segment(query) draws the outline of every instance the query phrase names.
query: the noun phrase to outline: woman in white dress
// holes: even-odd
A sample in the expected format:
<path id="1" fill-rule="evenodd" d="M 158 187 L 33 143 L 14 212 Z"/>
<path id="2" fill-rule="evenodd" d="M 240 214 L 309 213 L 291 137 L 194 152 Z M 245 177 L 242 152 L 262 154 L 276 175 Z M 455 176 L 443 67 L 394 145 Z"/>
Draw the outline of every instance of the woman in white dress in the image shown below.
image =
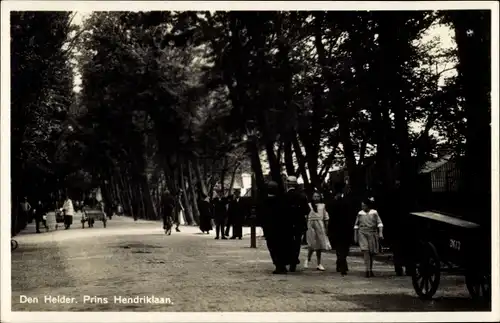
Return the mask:
<path id="1" fill-rule="evenodd" d="M 326 210 L 324 203 L 321 203 L 321 193 L 315 192 L 312 197 L 312 202 L 309 204 L 310 208 L 310 212 L 308 216 L 308 220 L 306 238 L 308 246 L 308 257 L 304 264 L 304 268 L 308 268 L 308 265 L 311 260 L 313 253 L 316 252 L 317 260 L 317 270 L 324 271 L 325 269 L 321 262 L 322 251 L 332 250 L 326 231 L 328 227 L 329 216 Z"/>

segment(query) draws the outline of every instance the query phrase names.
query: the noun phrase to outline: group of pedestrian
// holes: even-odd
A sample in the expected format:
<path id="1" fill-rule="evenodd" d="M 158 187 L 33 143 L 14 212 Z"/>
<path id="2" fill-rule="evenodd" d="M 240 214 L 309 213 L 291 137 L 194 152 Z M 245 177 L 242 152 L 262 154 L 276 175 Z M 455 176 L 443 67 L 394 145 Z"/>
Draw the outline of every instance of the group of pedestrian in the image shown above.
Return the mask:
<path id="1" fill-rule="evenodd" d="M 162 215 L 163 224 L 163 228 L 166 234 L 170 236 L 174 223 L 176 232 L 181 232 L 180 227 L 179 229 L 181 212 L 184 210 L 182 205 L 181 198 L 182 190 L 179 190 L 175 195 L 171 194 L 167 188 L 162 196 L 161 201 L 160 211 Z"/>
<path id="2" fill-rule="evenodd" d="M 313 191 L 309 198 L 298 189 L 297 178 L 290 175 L 287 179 L 287 191 L 282 195 L 277 183 L 272 181 L 268 183 L 267 196 L 263 199 L 258 211 L 258 215 L 263 228 L 271 258 L 275 267 L 274 274 L 285 274 L 289 272 L 295 272 L 300 261 L 301 242 L 304 236 L 307 242 L 308 254 L 302 266 L 307 270 L 312 260 L 312 256 L 316 253 L 316 269 L 320 271 L 326 270 L 322 263 L 322 252 L 331 250 L 333 245 L 337 255 L 336 271 L 346 276 L 348 269 L 347 258 L 352 240 L 358 244 L 364 255 L 366 277 L 373 277 L 373 259 L 375 254 L 379 252 L 379 239 L 383 239 L 383 225 L 378 213 L 373 207 L 373 199 L 369 198 L 364 199 L 359 212 L 353 217 L 350 205 L 344 194 L 342 184 L 335 185 L 336 194 L 325 203 L 322 194 L 318 191 Z"/>
<path id="3" fill-rule="evenodd" d="M 248 211 L 241 197 L 241 189 L 235 189 L 234 194 L 226 197 L 224 196 L 222 191 L 217 192 L 217 196 L 213 198 L 210 204 L 210 211 L 202 215 L 200 211 L 200 216 L 203 222 L 207 223 L 209 218 L 214 219 L 216 235 L 215 239 L 237 239 L 241 240 L 243 237 L 243 227 Z"/>

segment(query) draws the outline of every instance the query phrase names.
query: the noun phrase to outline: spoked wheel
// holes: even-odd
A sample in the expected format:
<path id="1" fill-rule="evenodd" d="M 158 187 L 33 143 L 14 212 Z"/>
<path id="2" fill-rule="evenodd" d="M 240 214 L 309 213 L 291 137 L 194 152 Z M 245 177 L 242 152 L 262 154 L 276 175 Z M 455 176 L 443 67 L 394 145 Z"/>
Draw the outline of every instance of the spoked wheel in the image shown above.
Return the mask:
<path id="1" fill-rule="evenodd" d="M 439 257 L 436 249 L 432 243 L 429 242 L 422 244 L 415 263 L 415 268 L 412 275 L 412 281 L 414 289 L 419 297 L 423 299 L 431 299 L 438 289 L 440 282 L 441 266 Z"/>
<path id="2" fill-rule="evenodd" d="M 11 240 L 11 251 L 12 251 L 18 248 L 18 242 L 16 240 L 12 239 Z"/>
<path id="3" fill-rule="evenodd" d="M 487 302 L 491 301 L 491 274 L 489 274 L 478 272 L 469 272 L 466 276 L 466 285 L 470 295 L 475 300 Z"/>

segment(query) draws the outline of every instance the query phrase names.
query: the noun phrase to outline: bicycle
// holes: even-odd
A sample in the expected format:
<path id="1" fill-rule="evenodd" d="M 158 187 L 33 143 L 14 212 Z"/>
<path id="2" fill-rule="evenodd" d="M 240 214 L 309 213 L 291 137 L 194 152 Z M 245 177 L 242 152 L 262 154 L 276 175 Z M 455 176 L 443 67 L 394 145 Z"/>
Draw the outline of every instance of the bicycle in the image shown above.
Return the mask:
<path id="1" fill-rule="evenodd" d="M 18 248 L 18 242 L 14 239 L 11 238 L 11 251 L 12 251 Z"/>

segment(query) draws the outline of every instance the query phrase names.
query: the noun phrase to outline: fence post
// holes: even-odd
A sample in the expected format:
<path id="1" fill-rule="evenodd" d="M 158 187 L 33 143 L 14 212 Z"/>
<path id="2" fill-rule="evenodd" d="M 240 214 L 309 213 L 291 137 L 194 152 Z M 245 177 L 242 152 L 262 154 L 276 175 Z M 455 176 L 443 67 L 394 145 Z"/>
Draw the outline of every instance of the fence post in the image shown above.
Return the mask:
<path id="1" fill-rule="evenodd" d="M 251 243 L 250 247 L 252 248 L 256 248 L 256 214 L 255 205 L 252 205 L 251 212 L 251 240 L 250 238 Z"/>

